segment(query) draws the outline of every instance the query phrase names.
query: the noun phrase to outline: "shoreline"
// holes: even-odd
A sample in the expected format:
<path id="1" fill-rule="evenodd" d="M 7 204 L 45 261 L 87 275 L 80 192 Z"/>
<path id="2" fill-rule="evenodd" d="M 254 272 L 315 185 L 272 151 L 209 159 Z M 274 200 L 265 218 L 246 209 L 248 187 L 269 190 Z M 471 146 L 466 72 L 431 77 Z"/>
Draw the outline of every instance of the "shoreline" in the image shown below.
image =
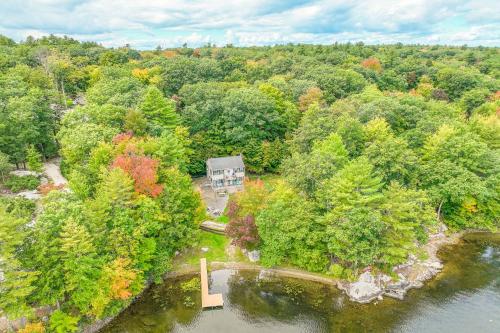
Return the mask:
<path id="1" fill-rule="evenodd" d="M 279 267 L 269 268 L 256 264 L 240 262 L 209 262 L 209 270 L 214 271 L 226 269 L 249 271 L 259 271 L 269 275 L 293 278 L 326 284 L 336 287 L 347 294 L 351 301 L 361 303 L 370 303 L 376 300 L 380 300 L 385 296 L 403 300 L 408 290 L 422 288 L 425 282 L 435 277 L 442 270 L 443 265 L 438 255 L 439 250 L 445 246 L 459 243 L 465 234 L 476 232 L 488 232 L 486 231 L 468 230 L 446 235 L 442 233 L 431 235 L 428 242 L 421 248 L 427 255 L 427 259 L 421 260 L 411 255 L 406 263 L 394 267 L 393 271 L 398 277 L 397 281 L 382 272 L 374 276 L 368 271 L 361 274 L 355 282 L 335 278 L 295 268 Z M 165 274 L 163 280 L 199 273 L 199 266 L 190 265 Z"/>
<path id="2" fill-rule="evenodd" d="M 347 294 L 350 300 L 359 303 L 370 303 L 375 300 L 379 300 L 386 296 L 403 300 L 408 290 L 422 288 L 425 282 L 431 280 L 441 272 L 443 265 L 438 256 L 439 250 L 445 246 L 459 243 L 466 234 L 478 232 L 491 233 L 487 231 L 468 230 L 447 235 L 439 234 L 430 236 L 429 242 L 422 247 L 428 255 L 428 259 L 420 260 L 411 257 L 407 263 L 394 267 L 396 274 L 405 278 L 398 281 L 387 280 L 387 275 L 383 274 L 372 276 L 370 272 L 362 273 L 357 282 L 351 282 L 326 276 L 322 274 L 309 272 L 301 269 L 284 267 L 267 268 L 257 264 L 233 261 L 229 262 L 220 262 L 216 261 L 209 263 L 209 271 L 216 271 L 226 269 L 248 271 L 258 271 L 269 277 L 285 277 L 321 283 L 335 287 Z M 128 306 L 124 308 L 115 316 L 102 319 L 82 327 L 80 332 L 87 333 L 96 333 L 117 317 L 138 299 L 152 284 L 148 283 L 139 294 L 135 296 Z M 163 275 L 163 284 L 169 279 L 200 273 L 199 265 L 188 265 Z"/>

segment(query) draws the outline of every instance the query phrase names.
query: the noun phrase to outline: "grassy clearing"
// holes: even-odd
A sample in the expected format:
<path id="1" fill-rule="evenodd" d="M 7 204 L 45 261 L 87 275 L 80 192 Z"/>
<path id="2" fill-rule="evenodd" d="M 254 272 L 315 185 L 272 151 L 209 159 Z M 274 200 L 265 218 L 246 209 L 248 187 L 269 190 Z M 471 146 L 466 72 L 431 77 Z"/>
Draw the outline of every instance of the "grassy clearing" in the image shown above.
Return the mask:
<path id="1" fill-rule="evenodd" d="M 206 231 L 201 231 L 197 244 L 190 249 L 186 250 L 182 254 L 175 258 L 174 265 L 174 269 L 184 265 L 195 266 L 199 265 L 199 260 L 202 258 L 206 258 L 207 262 L 219 261 L 220 262 L 248 262 L 248 258 L 243 254 L 239 248 L 236 248 L 232 254 L 225 250 L 230 246 L 230 239 L 223 235 L 214 234 Z M 203 252 L 201 248 L 208 248 L 208 252 Z"/>
<path id="2" fill-rule="evenodd" d="M 270 188 L 271 189 L 275 186 L 277 182 L 281 180 L 283 177 L 278 174 L 269 173 L 265 174 L 255 175 L 253 174 L 248 176 L 249 179 L 253 181 L 256 180 L 261 179 L 259 180 L 263 181 L 265 186 Z"/>
<path id="3" fill-rule="evenodd" d="M 176 258 L 176 262 L 181 263 L 192 265 L 198 265 L 200 258 L 206 258 L 208 262 L 213 261 L 228 261 L 228 256 L 225 250 L 229 243 L 229 239 L 223 235 L 214 234 L 209 232 L 201 231 L 197 244 Z M 208 252 L 203 252 L 201 248 L 208 248 Z"/>

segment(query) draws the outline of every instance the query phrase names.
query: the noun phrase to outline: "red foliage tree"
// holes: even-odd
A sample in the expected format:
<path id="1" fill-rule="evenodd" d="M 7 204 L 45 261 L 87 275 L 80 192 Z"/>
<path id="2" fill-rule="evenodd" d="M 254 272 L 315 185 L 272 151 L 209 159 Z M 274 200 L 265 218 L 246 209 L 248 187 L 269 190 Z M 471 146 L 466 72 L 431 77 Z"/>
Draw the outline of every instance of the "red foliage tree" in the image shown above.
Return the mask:
<path id="1" fill-rule="evenodd" d="M 161 194 L 163 188 L 161 184 L 157 184 L 157 173 L 158 161 L 149 157 L 137 155 L 130 151 L 116 157 L 112 165 L 113 168 L 120 168 L 128 174 L 134 181 L 135 192 L 148 195 L 152 197 L 156 197 Z"/>
<path id="2" fill-rule="evenodd" d="M 228 208 L 228 216 L 231 218 L 226 229 L 226 234 L 233 239 L 232 240 L 231 244 L 236 245 L 242 248 L 247 249 L 252 249 L 256 247 L 260 241 L 257 227 L 255 223 L 255 219 L 253 215 L 249 214 L 243 217 L 238 216 L 239 207 L 236 202 L 230 201 Z"/>

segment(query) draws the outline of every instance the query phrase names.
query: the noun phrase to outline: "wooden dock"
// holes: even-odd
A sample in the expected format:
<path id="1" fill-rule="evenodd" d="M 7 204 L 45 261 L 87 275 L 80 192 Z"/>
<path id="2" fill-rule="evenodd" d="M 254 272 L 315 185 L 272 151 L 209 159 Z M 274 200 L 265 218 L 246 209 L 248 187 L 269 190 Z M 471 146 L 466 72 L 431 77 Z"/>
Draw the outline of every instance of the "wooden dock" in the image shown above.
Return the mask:
<path id="1" fill-rule="evenodd" d="M 209 294 L 208 285 L 208 277 L 206 259 L 202 258 L 200 261 L 201 286 L 202 308 L 219 307 L 223 306 L 223 299 L 222 294 Z"/>

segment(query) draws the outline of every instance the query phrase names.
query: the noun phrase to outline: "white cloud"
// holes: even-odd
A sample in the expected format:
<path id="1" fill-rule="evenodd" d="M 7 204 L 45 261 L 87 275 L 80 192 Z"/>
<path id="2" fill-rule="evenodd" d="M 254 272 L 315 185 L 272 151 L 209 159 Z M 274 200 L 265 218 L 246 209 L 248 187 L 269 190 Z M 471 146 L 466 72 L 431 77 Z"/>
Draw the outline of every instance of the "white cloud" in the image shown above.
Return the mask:
<path id="1" fill-rule="evenodd" d="M 5 0 L 0 2 L 0 32 L 18 40 L 30 34 L 36 37 L 52 33 L 101 42 L 108 46 L 117 46 L 128 43 L 135 47 L 150 48 L 157 45 L 178 46 L 185 42 L 193 46 L 204 44 L 210 41 L 219 44 L 233 43 L 237 45 L 260 45 L 291 42 L 328 43 L 335 41 L 394 42 L 417 43 L 437 43 L 499 45 L 500 17 L 500 2 L 493 0 L 400 0 L 356 1 L 324 0 L 307 1 L 251 0 L 216 1 L 160 0 L 139 1 L 133 0 L 97 0 L 79 1 L 47 0 L 19 1 Z"/>

